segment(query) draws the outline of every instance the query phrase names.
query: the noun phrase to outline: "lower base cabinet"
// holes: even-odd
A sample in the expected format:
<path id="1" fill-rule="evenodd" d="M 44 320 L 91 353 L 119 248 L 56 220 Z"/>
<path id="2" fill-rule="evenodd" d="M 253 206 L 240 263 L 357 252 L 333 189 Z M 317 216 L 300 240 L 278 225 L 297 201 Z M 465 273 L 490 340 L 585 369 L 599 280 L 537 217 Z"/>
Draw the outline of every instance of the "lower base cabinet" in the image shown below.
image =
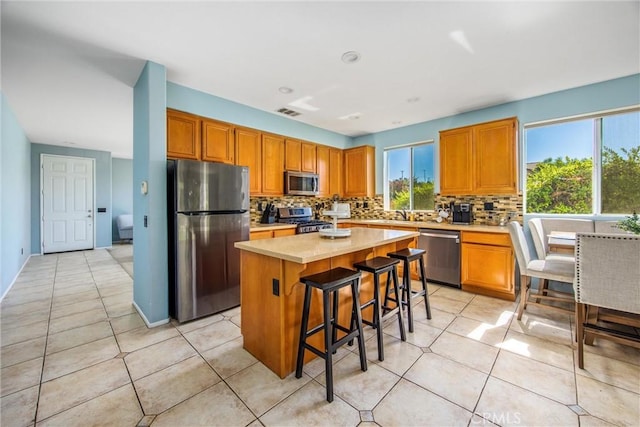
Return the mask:
<path id="1" fill-rule="evenodd" d="M 250 232 L 250 240 L 255 240 L 272 238 L 277 237 L 295 235 L 297 230 L 294 228 L 285 228 L 287 229 L 267 230 L 259 230 Z"/>
<path id="2" fill-rule="evenodd" d="M 495 297 L 515 301 L 515 279 L 514 275 L 515 265 L 514 254 L 508 234 L 473 232 L 466 232 L 462 231 L 461 274 L 462 290 Z"/>

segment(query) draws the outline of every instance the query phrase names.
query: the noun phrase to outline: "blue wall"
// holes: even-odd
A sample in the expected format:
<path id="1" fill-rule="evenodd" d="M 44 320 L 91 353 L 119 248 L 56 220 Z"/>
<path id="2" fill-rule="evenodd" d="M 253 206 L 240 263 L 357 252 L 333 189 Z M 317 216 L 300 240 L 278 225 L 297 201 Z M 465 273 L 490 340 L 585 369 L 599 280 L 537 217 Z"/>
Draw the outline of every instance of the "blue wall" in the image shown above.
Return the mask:
<path id="1" fill-rule="evenodd" d="M 432 139 L 439 143 L 439 131 L 508 117 L 517 116 L 520 123 L 520 136 L 524 124 L 545 120 L 559 118 L 640 104 L 640 74 L 566 90 L 457 115 L 420 123 L 410 126 L 355 138 L 354 145 L 372 145 L 376 147 L 376 193 L 380 194 L 383 190 L 383 149 L 387 147 Z M 519 152 L 522 153 L 524 139 L 520 138 Z M 435 177 L 439 176 L 438 165 L 436 161 Z M 436 143 L 436 159 L 438 158 L 438 147 Z M 436 179 L 437 189 L 440 181 Z"/>
<path id="2" fill-rule="evenodd" d="M 167 210 L 166 175 L 167 171 L 166 152 L 166 71 L 164 66 L 151 62 L 147 62 L 134 88 L 134 118 L 133 175 L 134 253 L 134 303 L 145 319 L 147 325 L 156 325 L 168 322 L 168 273 Z M 141 194 L 140 185 L 142 181 L 148 181 L 148 195 Z M 144 216 L 148 216 L 148 227 L 144 227 Z"/>
<path id="3" fill-rule="evenodd" d="M 112 158 L 112 241 L 116 242 L 120 240 L 118 233 L 116 221 L 117 216 L 124 214 L 133 214 L 133 161 L 129 159 Z"/>
<path id="4" fill-rule="evenodd" d="M 2 93 L 0 93 L 1 103 L 0 177 L 0 297 L 4 296 L 29 256 L 30 248 L 31 231 L 29 221 L 31 212 L 30 197 L 30 142 L 21 127 Z"/>
<path id="5" fill-rule="evenodd" d="M 41 154 L 46 154 L 90 158 L 95 159 L 95 191 L 94 196 L 96 205 L 95 224 L 95 248 L 111 247 L 111 237 L 112 233 L 111 226 L 111 156 L 110 152 L 56 146 L 33 143 L 31 149 L 31 254 L 41 254 L 40 192 L 41 179 L 40 174 Z M 97 208 L 106 208 L 106 213 L 98 213 Z"/>
<path id="6" fill-rule="evenodd" d="M 257 109 L 202 92 L 173 83 L 167 81 L 167 107 L 191 113 L 269 132 L 302 139 L 321 144 L 342 148 L 349 148 L 352 143 L 352 138 L 347 136 L 302 123 L 292 119 L 272 113 Z"/>

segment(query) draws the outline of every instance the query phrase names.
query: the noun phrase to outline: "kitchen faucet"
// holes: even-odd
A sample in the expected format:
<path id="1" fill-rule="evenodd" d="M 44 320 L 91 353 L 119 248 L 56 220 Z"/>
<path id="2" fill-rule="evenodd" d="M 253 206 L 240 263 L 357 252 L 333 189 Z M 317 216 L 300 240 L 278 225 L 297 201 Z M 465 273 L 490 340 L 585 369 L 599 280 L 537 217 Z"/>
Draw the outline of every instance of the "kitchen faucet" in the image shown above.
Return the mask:
<path id="1" fill-rule="evenodd" d="M 406 211 L 403 209 L 400 211 L 397 210 L 396 213 L 400 214 L 404 221 L 406 221 L 408 220 Z"/>

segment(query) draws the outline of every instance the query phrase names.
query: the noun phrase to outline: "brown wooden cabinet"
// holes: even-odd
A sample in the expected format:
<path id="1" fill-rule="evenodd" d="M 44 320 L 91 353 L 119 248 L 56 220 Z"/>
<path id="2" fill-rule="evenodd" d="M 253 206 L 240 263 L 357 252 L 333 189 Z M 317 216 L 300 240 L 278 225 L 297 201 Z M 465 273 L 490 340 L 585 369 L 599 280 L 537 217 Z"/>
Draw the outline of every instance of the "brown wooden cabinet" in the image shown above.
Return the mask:
<path id="1" fill-rule="evenodd" d="M 360 146 L 355 148 L 344 150 L 344 197 L 373 197 L 375 194 L 375 148 L 371 146 Z"/>
<path id="2" fill-rule="evenodd" d="M 331 177 L 330 172 L 330 148 L 326 146 L 318 145 L 316 151 L 316 170 L 319 177 L 318 188 L 318 197 L 326 197 L 330 196 L 330 181 Z"/>
<path id="3" fill-rule="evenodd" d="M 316 144 L 302 141 L 296 139 L 286 138 L 285 143 L 284 169 L 290 171 L 298 171 L 316 173 L 317 169 L 316 162 Z"/>
<path id="4" fill-rule="evenodd" d="M 471 292 L 483 294 L 510 300 L 515 300 L 515 280 L 514 276 L 515 262 L 509 234 L 462 231 L 461 274 L 462 289 Z"/>
<path id="5" fill-rule="evenodd" d="M 473 191 L 473 165 L 472 132 L 470 128 L 464 128 L 441 132 L 440 135 L 440 193 L 456 195 L 465 194 L 471 194 Z"/>
<path id="6" fill-rule="evenodd" d="M 201 130 L 200 117 L 178 111 L 167 109 L 167 158 L 174 158 L 200 160 L 201 141 L 200 132 Z"/>
<path id="7" fill-rule="evenodd" d="M 304 172 L 316 173 L 317 169 L 316 162 L 317 161 L 316 144 L 305 142 L 301 142 L 301 171 Z"/>
<path id="8" fill-rule="evenodd" d="M 236 128 L 235 134 L 236 158 L 236 165 L 249 166 L 249 189 L 251 195 L 261 194 L 262 190 L 262 148 L 261 133 L 255 130 L 246 128 Z"/>
<path id="9" fill-rule="evenodd" d="M 517 193 L 517 164 L 516 139 L 518 122 L 516 118 L 509 118 L 440 132 L 440 194 L 445 195 L 461 195 L 512 194 Z"/>
<path id="10" fill-rule="evenodd" d="M 482 194 L 512 194 L 517 193 L 517 172 L 516 145 L 517 123 L 516 118 L 511 118 L 474 126 L 475 193 Z"/>
<path id="11" fill-rule="evenodd" d="M 317 145 L 316 150 L 316 171 L 319 176 L 319 192 L 318 196 L 323 197 L 330 197 L 335 194 L 343 195 L 342 184 L 342 178 L 343 174 L 342 165 L 342 150 L 321 145 Z"/>
<path id="12" fill-rule="evenodd" d="M 286 236 L 295 235 L 297 230 L 294 228 L 283 228 L 285 229 L 261 230 L 254 230 L 250 232 L 250 240 L 255 240 Z"/>
<path id="13" fill-rule="evenodd" d="M 207 161 L 220 162 L 233 164 L 235 159 L 235 152 L 234 129 L 233 125 L 208 119 L 202 119 L 202 160 Z"/>
<path id="14" fill-rule="evenodd" d="M 301 171 L 301 162 L 302 158 L 301 151 L 301 141 L 294 139 L 287 138 L 285 141 L 285 170 L 292 171 Z"/>
<path id="15" fill-rule="evenodd" d="M 335 148 L 329 148 L 329 187 L 328 196 L 331 196 L 335 194 L 342 195 L 343 193 L 343 155 L 342 150 Z"/>
<path id="16" fill-rule="evenodd" d="M 284 138 L 280 136 L 268 134 L 262 134 L 262 187 L 261 194 L 266 195 L 282 195 L 284 192 L 284 173 L 285 151 Z"/>

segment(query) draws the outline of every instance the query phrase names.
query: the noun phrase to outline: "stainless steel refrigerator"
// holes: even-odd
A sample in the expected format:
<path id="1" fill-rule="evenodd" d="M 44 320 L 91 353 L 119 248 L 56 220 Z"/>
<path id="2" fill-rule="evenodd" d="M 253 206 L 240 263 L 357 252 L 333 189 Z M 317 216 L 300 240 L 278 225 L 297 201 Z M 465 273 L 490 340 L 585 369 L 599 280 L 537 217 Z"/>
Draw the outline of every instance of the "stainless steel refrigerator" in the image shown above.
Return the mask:
<path id="1" fill-rule="evenodd" d="M 169 226 L 169 314 L 179 322 L 184 322 L 228 309 L 240 305 L 240 253 L 234 246 L 234 242 L 248 240 L 250 219 L 249 208 L 248 168 L 218 163 L 183 160 L 168 160 L 168 188 Z"/>

